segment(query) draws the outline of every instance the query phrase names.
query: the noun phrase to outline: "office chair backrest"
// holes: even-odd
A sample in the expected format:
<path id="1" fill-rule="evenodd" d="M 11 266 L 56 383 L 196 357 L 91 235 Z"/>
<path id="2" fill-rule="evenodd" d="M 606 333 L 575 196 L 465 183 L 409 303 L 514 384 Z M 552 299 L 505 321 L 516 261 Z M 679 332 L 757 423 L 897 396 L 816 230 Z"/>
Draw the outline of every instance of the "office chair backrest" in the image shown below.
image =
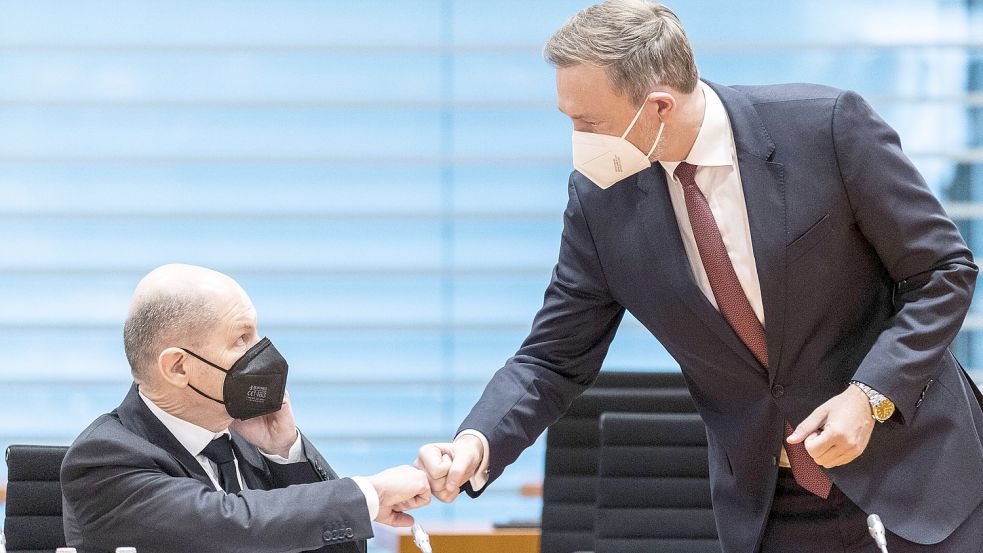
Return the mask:
<path id="1" fill-rule="evenodd" d="M 4 528 L 8 553 L 32 553 L 49 552 L 64 545 L 65 539 L 62 518 L 62 497 L 59 474 L 61 465 L 68 448 L 60 446 L 12 445 L 5 451 L 8 470 L 8 480 L 6 512 Z"/>
<path id="2" fill-rule="evenodd" d="M 696 412 L 681 372 L 622 372 L 606 371 L 600 373 L 595 384 L 573 403 L 565 415 L 548 429 L 543 499 L 541 553 L 570 553 L 592 549 L 593 540 L 595 486 L 599 440 L 598 419 L 604 411 L 683 412 Z"/>
<path id="3" fill-rule="evenodd" d="M 610 413 L 601 415 L 594 549 L 595 553 L 721 553 L 711 503 L 705 426 L 698 415 L 690 413 Z"/>

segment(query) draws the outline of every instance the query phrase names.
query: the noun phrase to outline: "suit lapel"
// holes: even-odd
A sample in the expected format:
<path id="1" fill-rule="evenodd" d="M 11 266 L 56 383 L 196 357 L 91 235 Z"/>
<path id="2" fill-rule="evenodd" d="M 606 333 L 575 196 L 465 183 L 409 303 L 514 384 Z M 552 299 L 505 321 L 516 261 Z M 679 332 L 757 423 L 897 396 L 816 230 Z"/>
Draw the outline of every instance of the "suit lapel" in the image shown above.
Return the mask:
<path id="1" fill-rule="evenodd" d="M 695 281 L 689 261 L 686 255 L 678 225 L 668 192 L 665 173 L 660 164 L 655 164 L 637 175 L 638 186 L 646 195 L 638 204 L 639 216 L 645 229 L 645 234 L 657 256 L 655 263 L 663 272 L 666 280 L 681 299 L 719 339 L 725 343 L 750 366 L 760 371 L 764 370 L 726 320 L 710 302 Z"/>
<path id="2" fill-rule="evenodd" d="M 122 425 L 132 432 L 147 439 L 151 443 L 163 449 L 183 468 L 187 475 L 204 483 L 210 487 L 215 486 L 199 463 L 147 407 L 139 396 L 137 386 L 133 384 L 117 411 Z"/>
<path id="3" fill-rule="evenodd" d="M 728 114 L 734 135 L 748 216 L 754 256 L 762 294 L 769 359 L 769 379 L 772 384 L 780 368 L 786 305 L 786 237 L 787 233 L 784 172 L 783 165 L 770 161 L 775 148 L 757 112 L 745 95 L 733 89 L 708 82 L 721 99 Z"/>

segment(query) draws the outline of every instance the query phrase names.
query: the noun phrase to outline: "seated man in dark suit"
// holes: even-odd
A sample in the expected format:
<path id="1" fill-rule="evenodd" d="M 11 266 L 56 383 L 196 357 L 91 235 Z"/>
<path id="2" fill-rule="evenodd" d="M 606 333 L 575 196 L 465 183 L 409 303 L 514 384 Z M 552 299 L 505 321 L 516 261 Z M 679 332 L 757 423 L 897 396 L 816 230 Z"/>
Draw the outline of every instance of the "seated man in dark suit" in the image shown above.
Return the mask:
<path id="1" fill-rule="evenodd" d="M 259 339 L 256 313 L 246 292 L 230 277 L 198 266 L 168 265 L 151 272 L 138 285 L 124 329 L 125 348 L 135 383 L 117 409 L 96 419 L 77 439 L 68 452 L 61 471 L 66 542 L 81 552 L 110 551 L 119 546 L 135 546 L 141 553 L 236 552 L 365 552 L 365 540 L 373 536 L 371 520 L 395 526 L 409 526 L 413 518 L 403 512 L 429 503 L 430 491 L 425 473 L 408 466 L 393 468 L 370 477 L 339 478 L 315 448 L 296 428 L 286 389 L 287 364 L 267 338 Z"/>

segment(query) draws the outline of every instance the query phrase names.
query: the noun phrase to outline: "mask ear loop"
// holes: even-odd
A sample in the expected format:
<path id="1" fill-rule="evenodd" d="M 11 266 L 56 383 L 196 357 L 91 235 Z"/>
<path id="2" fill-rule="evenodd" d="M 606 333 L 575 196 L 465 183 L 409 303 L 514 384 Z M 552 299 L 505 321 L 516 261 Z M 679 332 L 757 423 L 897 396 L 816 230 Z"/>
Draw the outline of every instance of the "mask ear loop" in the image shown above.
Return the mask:
<path id="1" fill-rule="evenodd" d="M 189 383 L 188 386 L 192 390 L 202 396 L 215 402 L 220 404 L 225 405 L 225 402 L 214 398 L 206 394 L 205 393 Z"/>
<path id="2" fill-rule="evenodd" d="M 226 373 L 230 372 L 230 370 L 222 368 L 215 364 L 189 350 L 182 348 L 181 349 L 190 355 L 214 368 Z M 188 385 L 192 390 L 200 395 L 217 403 L 224 405 L 225 402 L 214 398 L 203 392 L 189 382 Z"/>
<path id="3" fill-rule="evenodd" d="M 226 373 L 230 372 L 230 369 L 225 369 L 219 366 L 200 356 L 189 350 L 183 348 L 179 348 L 181 349 L 190 355 L 203 362 L 214 368 Z"/>
<path id="4" fill-rule="evenodd" d="M 647 155 L 648 158 L 651 158 L 660 140 L 664 130 L 665 123 L 662 121 L 654 143 L 653 144 Z"/>
<path id="5" fill-rule="evenodd" d="M 639 118 L 645 106 L 644 102 L 636 113 L 625 132 L 621 136 L 622 139 L 625 139 Z"/>

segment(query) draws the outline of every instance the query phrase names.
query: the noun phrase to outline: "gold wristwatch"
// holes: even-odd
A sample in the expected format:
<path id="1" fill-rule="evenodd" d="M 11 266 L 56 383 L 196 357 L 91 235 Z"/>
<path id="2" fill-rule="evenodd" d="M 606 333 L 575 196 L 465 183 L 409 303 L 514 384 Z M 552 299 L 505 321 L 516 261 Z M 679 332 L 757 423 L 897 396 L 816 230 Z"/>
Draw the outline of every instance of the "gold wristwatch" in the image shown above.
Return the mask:
<path id="1" fill-rule="evenodd" d="M 856 381 L 851 381 L 851 383 L 859 387 L 868 397 L 872 411 L 872 416 L 877 422 L 882 423 L 889 419 L 893 414 L 895 410 L 895 406 L 893 402 L 886 397 L 869 386 L 863 383 Z"/>

